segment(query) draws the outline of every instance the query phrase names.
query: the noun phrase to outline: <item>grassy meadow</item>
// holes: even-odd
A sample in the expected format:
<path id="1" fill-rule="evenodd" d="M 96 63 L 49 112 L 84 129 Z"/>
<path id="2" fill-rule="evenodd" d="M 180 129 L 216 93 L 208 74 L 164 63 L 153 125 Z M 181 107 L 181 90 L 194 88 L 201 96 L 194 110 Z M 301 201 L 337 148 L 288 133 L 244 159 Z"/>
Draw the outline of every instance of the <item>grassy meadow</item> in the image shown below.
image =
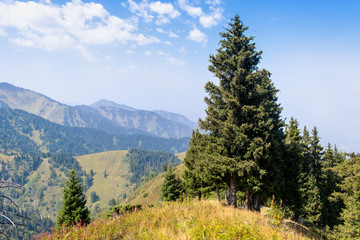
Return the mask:
<path id="1" fill-rule="evenodd" d="M 117 200 L 122 199 L 124 194 L 129 194 L 132 187 L 129 180 L 129 165 L 124 159 L 128 151 L 124 150 L 119 151 L 112 151 L 99 153 L 80 156 L 76 158 L 83 169 L 88 173 L 92 170 L 95 174 L 93 184 L 86 192 L 88 203 L 92 212 L 96 212 L 96 209 L 103 209 L 108 206 L 109 200 L 113 199 Z M 96 192 L 100 199 L 94 203 L 90 203 L 90 196 L 91 192 Z"/>
<path id="2" fill-rule="evenodd" d="M 256 239 L 260 240 L 277 239 L 315 239 L 306 235 L 306 229 L 301 230 L 304 234 L 289 225 L 284 224 L 277 226 L 271 224 L 271 219 L 265 216 L 255 212 L 251 212 L 224 206 L 219 202 L 210 200 L 200 201 L 193 201 L 163 203 L 151 208 L 147 207 L 139 211 L 123 215 L 119 217 L 107 219 L 99 218 L 84 228 L 78 225 L 71 228 L 55 229 L 52 234 L 45 233 L 37 237 L 38 240 L 73 239 L 169 239 Z"/>

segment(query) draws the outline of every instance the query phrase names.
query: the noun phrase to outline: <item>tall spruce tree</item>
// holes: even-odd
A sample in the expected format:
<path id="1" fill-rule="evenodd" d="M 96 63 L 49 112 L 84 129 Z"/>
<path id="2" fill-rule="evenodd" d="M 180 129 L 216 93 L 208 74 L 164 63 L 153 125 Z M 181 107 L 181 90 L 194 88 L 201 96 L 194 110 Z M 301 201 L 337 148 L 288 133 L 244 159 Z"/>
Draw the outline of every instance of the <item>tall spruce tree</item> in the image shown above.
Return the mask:
<path id="1" fill-rule="evenodd" d="M 304 199 L 303 216 L 306 220 L 314 224 L 319 224 L 321 220 L 321 215 L 323 206 L 321 194 L 321 164 L 322 148 L 319 143 L 320 141 L 316 127 L 312 131 L 312 137 L 309 133 L 304 126 L 302 144 L 303 151 L 302 153 L 303 157 L 303 161 L 301 166 L 300 177 L 300 181 L 302 197 Z"/>
<path id="2" fill-rule="evenodd" d="M 82 224 L 89 224 L 91 220 L 90 216 L 90 212 L 86 206 L 86 198 L 83 192 L 83 187 L 78 179 L 77 174 L 73 168 L 68 174 L 68 179 L 65 183 L 65 187 L 63 189 L 63 195 L 62 206 L 59 212 L 59 215 L 57 221 L 57 225 L 61 227 L 64 223 L 67 227 L 80 222 Z"/>
<path id="3" fill-rule="evenodd" d="M 229 24 L 229 28 L 225 28 L 225 32 L 221 33 L 220 47 L 215 55 L 210 55 L 209 71 L 213 73 L 219 80 L 219 86 L 210 81 L 204 86 L 208 95 L 205 99 L 207 106 L 205 120 L 199 120 L 199 128 L 207 135 L 206 139 L 211 151 L 207 152 L 208 156 L 203 159 L 209 162 L 204 165 L 218 169 L 222 169 L 222 174 L 228 183 L 229 189 L 228 205 L 237 207 L 237 184 L 245 194 L 245 202 L 246 208 L 260 210 L 260 203 L 263 198 L 275 193 L 281 179 L 281 151 L 284 135 L 282 128 L 285 124 L 280 118 L 281 109 L 276 96 L 277 91 L 270 79 L 270 73 L 264 69 L 257 69 L 262 53 L 257 51 L 252 37 L 248 37 L 244 34 L 247 29 L 244 25 L 237 14 Z"/>
<path id="4" fill-rule="evenodd" d="M 344 207 L 342 199 L 335 199 L 331 197 L 331 194 L 335 192 L 340 192 L 341 190 L 340 188 L 341 180 L 340 176 L 336 173 L 335 169 L 338 165 L 344 161 L 344 155 L 338 152 L 336 144 L 333 149 L 330 143 L 329 143 L 325 151 L 323 156 L 322 167 L 322 185 L 321 189 L 323 200 L 322 198 L 323 205 L 321 219 L 321 226 L 328 226 L 332 228 L 336 225 L 340 224 L 340 213 L 342 208 Z"/>
<path id="5" fill-rule="evenodd" d="M 180 198 L 181 194 L 183 190 L 181 181 L 177 178 L 171 163 L 169 160 L 169 164 L 168 169 L 165 175 L 165 179 L 161 189 L 161 194 L 160 199 L 163 201 L 174 201 Z"/>
<path id="6" fill-rule="evenodd" d="M 286 128 L 286 134 L 285 145 L 286 149 L 284 152 L 284 157 L 285 159 L 282 172 L 284 177 L 284 185 L 283 190 L 281 196 L 284 204 L 287 208 L 289 215 L 295 218 L 301 216 L 302 210 L 303 200 L 301 196 L 300 185 L 300 178 L 299 174 L 303 160 L 301 143 L 302 139 L 300 132 L 299 125 L 298 121 L 292 117 L 291 118 Z"/>

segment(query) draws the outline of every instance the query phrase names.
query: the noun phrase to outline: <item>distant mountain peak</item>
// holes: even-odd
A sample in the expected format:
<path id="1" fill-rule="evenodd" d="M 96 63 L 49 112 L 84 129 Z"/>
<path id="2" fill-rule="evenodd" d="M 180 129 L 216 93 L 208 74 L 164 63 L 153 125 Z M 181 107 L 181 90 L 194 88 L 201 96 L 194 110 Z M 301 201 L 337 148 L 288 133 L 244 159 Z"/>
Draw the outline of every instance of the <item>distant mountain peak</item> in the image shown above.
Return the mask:
<path id="1" fill-rule="evenodd" d="M 102 99 L 98 101 L 90 105 L 90 106 L 95 108 L 104 107 L 111 107 L 123 109 L 131 111 L 136 111 L 137 109 L 121 104 L 116 103 L 112 101 L 104 99 Z"/>
<path id="2" fill-rule="evenodd" d="M 24 90 L 24 89 L 17 87 L 9 83 L 5 82 L 1 82 L 0 85 L 0 89 L 2 89 L 8 91 L 15 91 Z"/>
<path id="3" fill-rule="evenodd" d="M 58 124 L 73 127 L 93 128 L 113 134 L 138 135 L 153 135 L 168 138 L 175 138 L 190 137 L 194 124 L 183 116 L 178 114 L 161 111 L 157 112 L 141 110 L 117 103 L 104 99 L 100 100 L 89 106 L 84 105 L 76 106 L 70 106 L 57 102 L 42 94 L 29 90 L 20 88 L 8 83 L 0 83 L 0 109 L 5 108 L 19 109 L 39 116 Z"/>

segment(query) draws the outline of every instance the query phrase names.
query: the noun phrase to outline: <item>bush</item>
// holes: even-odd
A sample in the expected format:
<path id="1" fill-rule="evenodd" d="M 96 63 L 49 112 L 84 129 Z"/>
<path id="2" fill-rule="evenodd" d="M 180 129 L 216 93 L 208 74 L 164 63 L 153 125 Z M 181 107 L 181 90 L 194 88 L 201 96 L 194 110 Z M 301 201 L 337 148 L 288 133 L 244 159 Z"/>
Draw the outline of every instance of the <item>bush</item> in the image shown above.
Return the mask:
<path id="1" fill-rule="evenodd" d="M 115 215 L 120 215 L 126 213 L 130 213 L 134 211 L 140 210 L 142 209 L 142 205 L 140 204 L 136 204 L 134 205 L 118 205 L 113 207 L 106 215 L 107 218 L 113 217 Z"/>
<path id="2" fill-rule="evenodd" d="M 280 200 L 280 204 L 276 202 L 274 195 L 273 194 L 271 205 L 271 207 L 269 211 L 269 216 L 271 219 L 273 224 L 277 226 L 281 225 L 285 216 L 285 211 L 283 208 L 282 204 L 282 200 Z"/>

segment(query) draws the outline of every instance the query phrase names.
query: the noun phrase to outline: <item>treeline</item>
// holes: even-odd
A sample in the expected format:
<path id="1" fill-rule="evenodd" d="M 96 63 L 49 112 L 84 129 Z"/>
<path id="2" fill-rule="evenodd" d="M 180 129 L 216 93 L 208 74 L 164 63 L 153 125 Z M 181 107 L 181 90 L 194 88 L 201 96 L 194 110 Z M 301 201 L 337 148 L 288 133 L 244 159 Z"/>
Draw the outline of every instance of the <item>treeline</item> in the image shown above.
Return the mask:
<path id="1" fill-rule="evenodd" d="M 315 225 L 324 229 L 328 228 L 336 238 L 359 236 L 360 222 L 360 154 L 340 152 L 335 144 L 333 147 L 330 143 L 324 148 L 320 143 L 320 137 L 315 126 L 310 133 L 305 126 L 301 132 L 297 119 L 291 118 L 285 129 L 285 134 L 281 151 L 282 160 L 277 163 L 280 171 L 276 185 L 267 197 L 263 195 L 261 205 L 270 205 L 271 193 L 275 196 L 278 202 L 282 201 L 282 207 L 287 217 L 301 222 L 308 226 Z M 223 197 L 228 198 L 229 186 L 229 180 L 225 172 L 222 176 L 218 171 L 209 171 L 211 163 L 200 157 L 197 161 L 193 158 L 200 156 L 192 144 L 185 160 L 186 170 L 184 174 L 185 180 L 183 185 L 187 194 L 196 197 L 207 196 L 219 188 Z M 240 181 L 237 185 L 237 196 L 241 196 L 237 200 L 237 204 L 242 207 L 246 207 L 246 187 Z M 271 182 L 258 187 L 258 191 L 268 191 Z M 250 198 L 251 209 L 254 209 L 256 198 Z M 257 191 L 256 186 L 250 191 Z"/>
<path id="2" fill-rule="evenodd" d="M 276 95 L 278 91 L 270 79 L 271 74 L 267 70 L 258 68 L 262 52 L 257 51 L 252 37 L 248 37 L 244 34 L 247 29 L 240 20 L 239 16 L 235 16 L 223 33 L 220 33 L 221 39 L 216 55 L 210 55 L 209 70 L 220 80 L 218 85 L 212 82 L 206 83 L 205 89 L 208 95 L 205 99 L 207 106 L 205 119 L 199 119 L 199 129 L 193 132 L 185 160 L 184 186 L 188 195 L 201 197 L 215 191 L 219 200 L 222 191 L 228 205 L 234 207 L 241 206 L 248 210 L 260 211 L 262 205 L 270 206 L 273 198 L 283 204 L 282 208 L 290 218 L 312 225 L 316 225 L 331 230 L 331 234 L 337 238 L 360 238 L 360 184 L 358 171 L 360 167 L 359 155 L 340 153 L 336 147 L 329 144 L 325 150 L 320 144 L 320 138 L 316 127 L 309 132 L 306 126 L 301 133 L 297 120 L 291 118 L 287 126 L 281 116 L 281 108 Z M 178 189 L 179 184 L 169 184 L 168 189 Z M 173 176 L 168 182 L 176 183 Z"/>
<path id="3" fill-rule="evenodd" d="M 131 175 L 130 180 L 131 183 L 135 183 L 137 185 L 144 181 L 146 177 L 151 176 L 149 175 L 155 176 L 163 171 L 164 167 L 165 169 L 167 165 L 170 161 L 174 165 L 180 164 L 181 162 L 176 156 L 170 153 L 165 152 L 153 151 L 146 151 L 138 149 L 130 149 L 126 156 L 126 159 L 129 163 Z"/>
<path id="4" fill-rule="evenodd" d="M 126 150 L 132 148 L 140 148 L 146 150 L 155 150 L 171 152 L 184 152 L 188 147 L 188 138 L 176 139 L 169 139 L 144 135 L 114 135 L 97 130 L 84 128 L 68 127 L 56 124 L 37 116 L 20 110 L 0 108 L 0 152 L 10 155 L 14 153 L 28 153 L 32 152 L 37 153 L 46 152 L 57 153 L 62 152 L 74 155 L 80 155 L 113 150 Z"/>

